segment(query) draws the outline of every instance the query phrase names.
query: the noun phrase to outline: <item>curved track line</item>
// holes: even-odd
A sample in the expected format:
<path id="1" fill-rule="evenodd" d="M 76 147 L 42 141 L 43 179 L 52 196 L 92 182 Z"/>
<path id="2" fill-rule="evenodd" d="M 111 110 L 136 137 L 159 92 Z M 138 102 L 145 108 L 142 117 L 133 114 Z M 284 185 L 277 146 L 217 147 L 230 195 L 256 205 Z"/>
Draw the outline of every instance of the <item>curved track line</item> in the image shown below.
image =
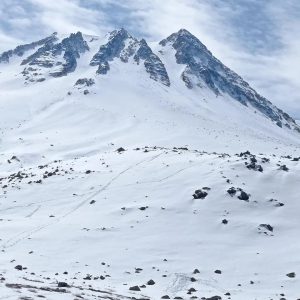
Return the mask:
<path id="1" fill-rule="evenodd" d="M 111 179 L 101 188 L 81 202 L 76 206 L 63 215 L 59 217 L 56 218 L 55 221 L 49 222 L 49 223 L 38 226 L 35 228 L 28 231 L 24 231 L 7 240 L 2 244 L 2 248 L 6 249 L 14 246 L 23 240 L 30 237 L 34 234 L 46 228 L 59 222 L 76 211 L 91 200 L 96 196 L 100 194 L 104 191 L 115 181 L 121 176 L 125 173 L 139 165 L 143 164 L 143 163 L 148 161 L 148 162 L 152 161 L 165 153 L 163 151 L 162 153 L 155 155 L 149 160 L 149 158 L 144 159 L 137 163 L 130 166 L 119 173 Z"/>

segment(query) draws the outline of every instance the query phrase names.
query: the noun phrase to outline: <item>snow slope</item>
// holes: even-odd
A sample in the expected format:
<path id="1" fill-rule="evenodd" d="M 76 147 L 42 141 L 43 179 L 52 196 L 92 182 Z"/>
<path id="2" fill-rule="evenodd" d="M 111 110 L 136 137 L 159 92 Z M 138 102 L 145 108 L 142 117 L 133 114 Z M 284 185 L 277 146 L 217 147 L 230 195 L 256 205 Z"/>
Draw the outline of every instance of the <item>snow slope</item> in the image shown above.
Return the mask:
<path id="1" fill-rule="evenodd" d="M 203 82 L 197 86 L 200 77 L 193 77 L 194 88 L 188 88 L 182 77 L 183 71 L 188 77 L 187 66 L 176 61 L 176 50 L 169 45 L 146 44 L 124 33 L 126 42 L 111 42 L 118 32 L 102 38 L 76 34 L 76 40 L 57 35 L 54 46 L 36 58 L 36 46 L 26 47 L 26 56 L 9 55 L 9 63 L 0 63 L 0 182 L 2 189 L 0 196 L 0 247 L 0 299 L 79 299 L 159 299 L 164 296 L 177 297 L 184 299 L 219 296 L 223 299 L 299 299 L 299 220 L 298 216 L 300 191 L 298 185 L 300 178 L 300 134 L 295 123 L 274 106 L 268 106 L 276 116 L 282 116 L 281 127 L 263 110 L 239 102 L 223 89 L 218 94 Z M 24 66 L 21 61 L 30 56 L 38 61 L 38 65 Z M 194 199 L 193 194 L 199 189 L 208 194 L 202 199 Z M 249 195 L 249 199 L 241 200 L 242 190 Z M 235 188 L 237 194 L 229 195 L 228 189 Z M 97 64 L 89 65 L 97 53 Z M 66 282 L 68 287 L 58 286 L 58 282 Z M 146 285 L 151 278 L 156 284 Z M 72 53 L 71 57 L 65 57 L 65 52 Z M 137 285 L 139 291 L 129 290 Z M 24 77 L 24 67 L 28 70 Z"/>

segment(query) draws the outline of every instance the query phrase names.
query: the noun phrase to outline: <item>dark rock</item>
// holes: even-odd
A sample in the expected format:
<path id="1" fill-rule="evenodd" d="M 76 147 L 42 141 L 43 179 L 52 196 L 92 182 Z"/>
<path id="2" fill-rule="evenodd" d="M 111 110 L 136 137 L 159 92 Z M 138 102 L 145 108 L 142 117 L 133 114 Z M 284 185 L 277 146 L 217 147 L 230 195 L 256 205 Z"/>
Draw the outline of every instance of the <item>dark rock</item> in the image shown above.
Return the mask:
<path id="1" fill-rule="evenodd" d="M 155 283 L 152 279 L 148 281 L 147 284 L 148 285 L 154 285 Z"/>
<path id="2" fill-rule="evenodd" d="M 246 192 L 242 191 L 241 191 L 240 195 L 238 197 L 239 199 L 245 201 L 249 201 L 249 196 Z"/>
<path id="3" fill-rule="evenodd" d="M 94 79 L 90 78 L 89 79 L 87 78 L 80 78 L 82 79 L 78 79 L 75 84 L 77 86 L 85 86 L 89 87 L 95 84 L 95 83 Z"/>
<path id="4" fill-rule="evenodd" d="M 227 190 L 227 193 L 231 196 L 235 195 L 237 191 L 234 187 L 231 187 L 231 188 Z"/>
<path id="5" fill-rule="evenodd" d="M 140 287 L 138 286 L 133 286 L 129 288 L 129 290 L 134 291 L 141 291 Z"/>
<path id="6" fill-rule="evenodd" d="M 58 282 L 57 286 L 62 288 L 66 287 L 69 287 L 69 285 L 65 282 Z"/>
<path id="7" fill-rule="evenodd" d="M 22 265 L 18 265 L 14 267 L 16 268 L 15 269 L 20 271 L 24 269 L 23 268 Z"/>
<path id="8" fill-rule="evenodd" d="M 218 274 L 222 274 L 222 271 L 220 270 L 215 270 L 214 273 Z"/>
<path id="9" fill-rule="evenodd" d="M 295 278 L 296 277 L 296 273 L 294 272 L 292 272 L 285 275 L 290 278 Z"/>
<path id="10" fill-rule="evenodd" d="M 116 150 L 116 151 L 120 153 L 126 151 L 123 147 L 121 147 Z"/>
<path id="11" fill-rule="evenodd" d="M 140 207 L 139 210 L 143 211 L 147 209 L 149 207 L 147 206 L 143 207 Z"/>
<path id="12" fill-rule="evenodd" d="M 82 278 L 85 280 L 91 280 L 92 278 L 93 277 L 89 274 L 87 274 L 86 277 Z"/>
<path id="13" fill-rule="evenodd" d="M 283 166 L 280 166 L 279 170 L 282 170 L 288 172 L 289 170 L 289 168 L 285 165 L 281 165 Z"/>
<path id="14" fill-rule="evenodd" d="M 200 189 L 198 190 L 196 190 L 193 195 L 194 199 L 204 199 L 208 194 L 208 193 Z"/>
<path id="15" fill-rule="evenodd" d="M 247 167 L 248 169 L 256 171 L 263 172 L 263 170 L 262 166 L 257 164 L 254 162 L 253 162 L 247 165 Z"/>
<path id="16" fill-rule="evenodd" d="M 273 232 L 274 229 L 271 225 L 267 224 L 260 224 L 259 227 L 262 228 L 263 228 L 271 232 Z"/>

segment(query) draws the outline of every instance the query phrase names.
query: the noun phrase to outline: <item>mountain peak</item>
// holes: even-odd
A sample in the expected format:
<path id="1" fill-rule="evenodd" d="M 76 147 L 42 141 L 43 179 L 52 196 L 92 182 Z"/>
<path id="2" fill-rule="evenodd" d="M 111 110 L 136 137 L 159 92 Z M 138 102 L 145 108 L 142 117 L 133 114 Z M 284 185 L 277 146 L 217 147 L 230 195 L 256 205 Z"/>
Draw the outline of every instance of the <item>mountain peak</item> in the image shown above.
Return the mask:
<path id="1" fill-rule="evenodd" d="M 243 105 L 251 107 L 260 112 L 277 124 L 280 128 L 284 125 L 289 128 L 294 127 L 297 131 L 299 129 L 294 120 L 252 89 L 249 84 L 242 79 L 238 74 L 231 70 L 215 57 L 212 54 L 201 41 L 188 31 L 184 29 L 180 29 L 177 33 L 174 33 L 159 43 L 163 47 L 169 46 L 175 50 L 175 57 L 177 64 L 185 65 L 185 68 L 181 74 L 181 78 L 189 89 L 197 88 L 207 88 L 213 92 L 216 96 L 223 95 L 228 95 Z"/>
<path id="2" fill-rule="evenodd" d="M 187 30 L 185 29 L 181 29 L 177 32 L 172 34 L 168 37 L 160 42 L 160 45 L 165 46 L 170 43 L 173 47 L 175 43 L 176 44 L 183 46 L 187 48 L 192 47 L 197 48 L 197 50 L 205 51 L 209 53 L 210 53 L 204 44 L 195 36 Z"/>
<path id="3" fill-rule="evenodd" d="M 109 39 L 118 38 L 122 39 L 124 40 L 129 38 L 133 38 L 129 33 L 128 31 L 123 28 L 122 28 L 115 30 L 109 33 Z"/>

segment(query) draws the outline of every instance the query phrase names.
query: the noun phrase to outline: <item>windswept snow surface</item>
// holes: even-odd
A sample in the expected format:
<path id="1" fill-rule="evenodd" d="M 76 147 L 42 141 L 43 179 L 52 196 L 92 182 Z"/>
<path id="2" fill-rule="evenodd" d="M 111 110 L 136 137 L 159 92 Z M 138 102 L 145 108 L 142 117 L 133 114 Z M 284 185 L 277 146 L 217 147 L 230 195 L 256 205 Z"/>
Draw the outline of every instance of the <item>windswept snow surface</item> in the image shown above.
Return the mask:
<path id="1" fill-rule="evenodd" d="M 53 78 L 45 71 L 45 81 L 24 83 L 22 58 L 12 58 L 9 64 L 0 65 L 0 174 L 2 191 L 0 195 L 0 299 L 94 299 L 159 299 L 163 296 L 184 299 L 219 296 L 223 299 L 300 299 L 300 221 L 299 217 L 300 203 L 300 133 L 277 126 L 253 108 L 245 106 L 226 95 L 217 96 L 207 88 L 187 89 L 180 77 L 184 67 L 176 63 L 172 49 L 161 51 L 159 46 L 150 45 L 166 67 L 170 78 L 170 87 L 151 79 L 143 66 L 131 61 L 124 63 L 117 59 L 109 62 L 110 70 L 106 75 L 96 75 L 97 68 L 89 65 L 94 53 L 108 40 L 84 35 L 90 50 L 83 53 L 77 61 L 77 69 L 64 77 Z M 86 88 L 75 83 L 83 77 L 95 82 Z M 198 189 L 208 194 L 203 199 L 194 199 L 193 194 Z M 66 282 L 68 287 L 58 287 L 58 282 Z M 228 193 L 229 188 L 235 188 L 236 194 Z M 243 191 L 250 198 L 241 200 Z M 140 291 L 129 290 L 136 285 Z M 151 278 L 156 284 L 146 284 Z M 15 269 L 20 264 L 23 270 Z"/>

